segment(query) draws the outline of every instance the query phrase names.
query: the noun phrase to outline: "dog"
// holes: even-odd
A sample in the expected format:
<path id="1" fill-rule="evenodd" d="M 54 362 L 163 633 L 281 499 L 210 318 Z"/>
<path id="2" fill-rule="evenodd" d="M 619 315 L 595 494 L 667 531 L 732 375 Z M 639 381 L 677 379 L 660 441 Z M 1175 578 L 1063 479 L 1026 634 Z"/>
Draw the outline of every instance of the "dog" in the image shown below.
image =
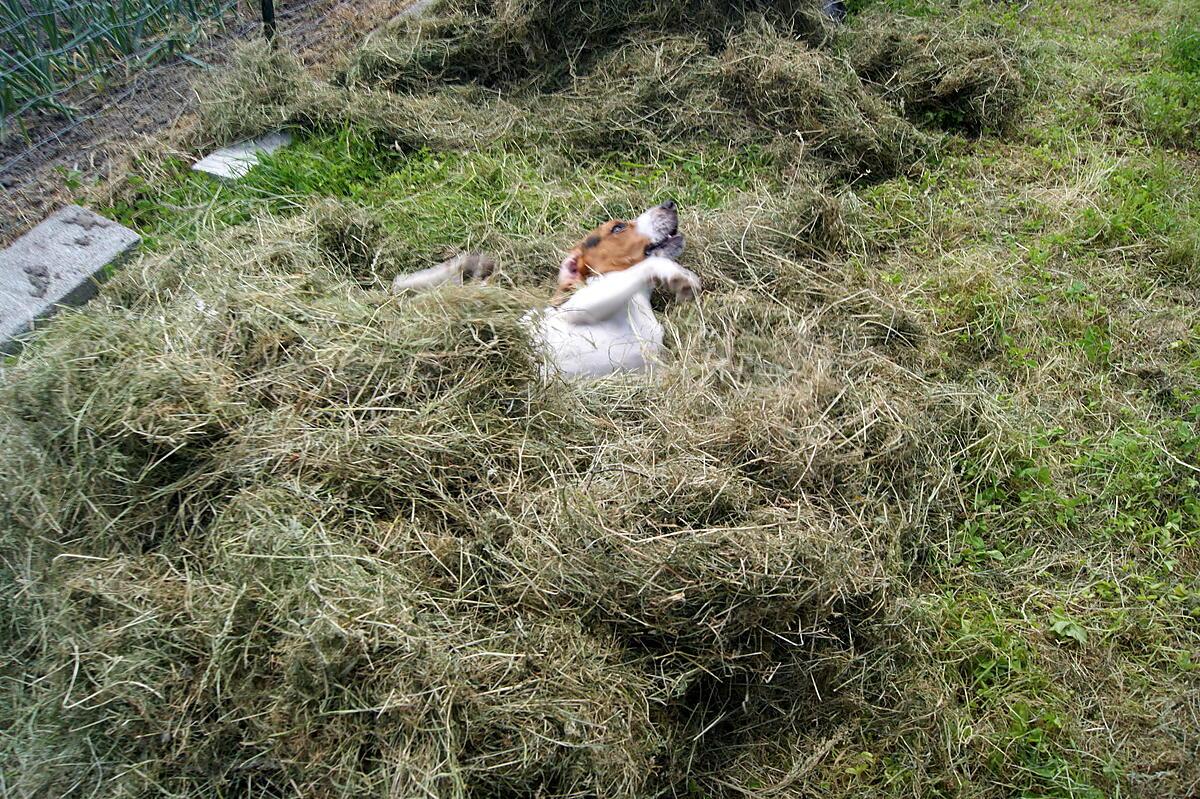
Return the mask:
<path id="1" fill-rule="evenodd" d="M 663 330 L 650 305 L 651 290 L 663 285 L 680 301 L 695 299 L 702 289 L 699 277 L 675 261 L 683 252 L 685 241 L 678 229 L 678 214 L 675 202 L 669 200 L 645 211 L 634 220 L 611 220 L 594 229 L 568 253 L 559 266 L 557 297 L 545 308 L 528 312 L 522 319 L 536 348 L 545 356 L 544 376 L 557 375 L 570 379 L 596 378 L 619 372 L 652 372 L 661 362 Z M 429 269 L 396 277 L 392 287 L 394 293 L 428 290 L 441 285 L 460 284 L 469 279 L 485 279 L 496 269 L 493 258 L 476 253 L 459 256 Z"/>

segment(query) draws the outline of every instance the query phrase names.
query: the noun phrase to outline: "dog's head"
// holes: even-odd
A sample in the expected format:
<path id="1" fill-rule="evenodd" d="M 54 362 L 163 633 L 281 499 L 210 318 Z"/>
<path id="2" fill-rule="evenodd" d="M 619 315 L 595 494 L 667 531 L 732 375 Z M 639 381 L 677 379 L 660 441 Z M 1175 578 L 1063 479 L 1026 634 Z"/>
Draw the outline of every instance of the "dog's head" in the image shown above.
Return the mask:
<path id="1" fill-rule="evenodd" d="M 566 256 L 560 267 L 558 285 L 561 292 L 568 291 L 595 275 L 624 270 L 651 256 L 677 258 L 684 249 L 684 237 L 678 233 L 678 215 L 675 203 L 670 200 L 647 210 L 634 220 L 611 220 L 594 229 Z"/>

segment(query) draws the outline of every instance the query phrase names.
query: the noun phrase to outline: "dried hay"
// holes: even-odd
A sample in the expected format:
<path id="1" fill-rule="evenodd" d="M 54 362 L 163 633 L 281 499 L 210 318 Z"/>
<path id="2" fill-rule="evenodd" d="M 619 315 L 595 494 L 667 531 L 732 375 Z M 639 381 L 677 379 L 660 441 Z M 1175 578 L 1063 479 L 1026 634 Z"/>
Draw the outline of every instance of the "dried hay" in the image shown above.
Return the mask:
<path id="1" fill-rule="evenodd" d="M 893 15 L 867 15 L 847 34 L 849 59 L 863 80 L 875 86 L 886 100 L 905 112 L 941 127 L 977 135 L 1003 131 L 1019 112 L 1027 93 L 1020 55 L 1014 43 L 993 32 L 970 32 L 952 23 L 930 23 L 898 19 Z"/>
<path id="2" fill-rule="evenodd" d="M 983 478 L 956 469 L 964 454 L 996 449 L 995 418 L 963 387 L 942 387 L 905 366 L 923 356 L 921 328 L 905 311 L 844 275 L 855 210 L 835 182 L 905 172 L 918 162 L 929 141 L 873 97 L 827 49 L 828 32 L 813 3 L 618 5 L 515 2 L 451 5 L 434 21 L 407 22 L 351 56 L 335 82 L 317 81 L 284 52 L 251 47 L 203 95 L 207 134 L 229 139 L 283 124 L 319 130 L 353 126 L 400 150 L 518 147 L 568 159 L 687 146 L 756 144 L 776 155 L 784 186 L 733 193 L 720 211 L 684 216 L 690 260 L 710 288 L 700 304 L 663 311 L 672 362 L 658 383 L 618 378 L 579 386 L 543 381 L 520 316 L 545 298 L 530 290 L 562 244 L 551 231 L 488 240 L 506 273 L 490 287 L 458 287 L 411 298 L 381 292 L 392 274 L 446 254 L 410 251 L 369 207 L 323 200 L 286 219 L 266 216 L 128 264 L 85 313 L 61 314 L 0 380 L 0 606 L 8 613 L 0 634 L 10 678 L 0 688 L 0 752 L 17 794 L 327 795 L 612 797 L 791 790 L 833 750 L 838 728 L 883 694 L 908 655 L 892 624 L 895 584 Z"/>
<path id="3" fill-rule="evenodd" d="M 748 144 L 754 132 L 742 125 L 739 133 L 732 110 L 725 105 L 715 78 L 716 63 L 703 40 L 695 35 L 634 41 L 618 47 L 599 59 L 594 69 L 576 78 L 570 87 L 550 98 L 549 108 L 570 145 L 585 152 L 602 153 L 652 152 L 660 148 L 690 141 L 703 134 L 730 139 L 731 145 Z"/>
<path id="4" fill-rule="evenodd" d="M 760 146 L 772 151 L 783 166 L 813 156 L 844 177 L 878 179 L 913 170 L 932 142 L 865 89 L 845 63 L 799 40 L 762 14 L 740 14 L 716 47 L 701 33 L 632 35 L 632 28 L 589 51 L 588 63 L 575 64 L 560 80 L 519 91 L 503 91 L 469 72 L 472 62 L 460 53 L 448 53 L 443 38 L 436 58 L 427 53 L 429 29 L 461 31 L 460 22 L 422 21 L 392 35 L 375 37 L 349 58 L 336 83 L 326 83 L 305 75 L 295 60 L 257 46 L 243 52 L 226 78 L 203 92 L 206 131 L 221 139 L 283 124 L 318 130 L 352 126 L 378 137 L 382 145 L 411 150 L 425 148 L 463 150 L 502 146 L 560 149 L 573 155 L 653 154 L 665 147 L 705 147 L 718 140 L 732 147 Z M 258 114 L 247 117 L 239 105 L 252 95 L 261 106 Z M 552 136 L 545 121 L 555 120 Z"/>
<path id="5" fill-rule="evenodd" d="M 68 794 L 76 784 L 107 794 L 160 788 L 196 794 L 229 788 L 316 796 L 347 789 L 447 796 L 631 796 L 655 793 L 694 778 L 735 708 L 765 724 L 787 716 L 774 697 L 785 690 L 800 709 L 820 706 L 835 662 L 851 664 L 861 636 L 888 595 L 893 555 L 905 528 L 943 511 L 922 486 L 946 483 L 942 456 L 973 441 L 947 437 L 943 401 L 869 350 L 869 340 L 823 337 L 818 319 L 830 301 L 779 309 L 766 291 L 716 292 L 704 307 L 668 313 L 681 361 L 659 386 L 618 380 L 583 386 L 544 384 L 518 318 L 535 299 L 518 289 L 462 287 L 412 299 L 361 288 L 358 269 L 379 246 L 369 210 L 320 207 L 285 222 L 266 219 L 133 264 L 88 312 L 62 316 L 6 375 L 0 398 L 6 417 L 4 552 L 26 558 L 23 582 L 0 584 L 8 606 L 25 597 L 4 635 L 23 644 L 39 683 L 12 700 L 7 756 L 21 759 L 21 789 Z M 800 262 L 827 244 L 795 221 L 794 197 L 758 212 L 768 234 L 753 246 Z M 84 778 L 60 765 L 84 758 L 103 764 Z M 742 341 L 721 340 L 742 314 L 747 321 Z"/>
<path id="6" fill-rule="evenodd" d="M 769 128 L 798 138 L 806 146 L 852 176 L 890 177 L 913 165 L 928 145 L 925 137 L 866 92 L 845 63 L 779 34 L 760 23 L 731 38 L 722 59 L 722 73 L 729 91 L 737 104 Z"/>
<path id="7" fill-rule="evenodd" d="M 716 4 L 707 0 L 679 0 L 649 4 L 636 2 L 562 2 L 558 0 L 508 0 L 499 3 L 449 2 L 438 6 L 436 17 L 405 18 L 389 32 L 396 38 L 374 40 L 350 58 L 342 80 L 358 86 L 385 86 L 395 91 L 426 89 L 443 82 L 471 82 L 487 86 L 546 90 L 559 87 L 574 74 L 591 71 L 595 59 L 622 42 L 634 42 L 674 34 L 701 35 L 710 48 L 719 47 L 727 34 L 743 25 L 749 16 L 763 16 L 789 33 L 816 46 L 832 40 L 832 28 L 815 0 L 758 1 Z"/>

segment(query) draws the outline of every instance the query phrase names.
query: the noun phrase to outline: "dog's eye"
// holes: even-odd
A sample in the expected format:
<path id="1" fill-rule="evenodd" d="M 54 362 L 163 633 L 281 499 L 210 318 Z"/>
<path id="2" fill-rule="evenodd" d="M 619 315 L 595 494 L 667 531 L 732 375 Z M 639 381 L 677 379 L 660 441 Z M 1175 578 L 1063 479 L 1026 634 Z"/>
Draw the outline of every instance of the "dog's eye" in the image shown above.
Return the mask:
<path id="1" fill-rule="evenodd" d="M 610 234 L 616 234 L 620 233 L 626 229 L 627 225 L 623 223 L 616 223 L 611 229 Z"/>

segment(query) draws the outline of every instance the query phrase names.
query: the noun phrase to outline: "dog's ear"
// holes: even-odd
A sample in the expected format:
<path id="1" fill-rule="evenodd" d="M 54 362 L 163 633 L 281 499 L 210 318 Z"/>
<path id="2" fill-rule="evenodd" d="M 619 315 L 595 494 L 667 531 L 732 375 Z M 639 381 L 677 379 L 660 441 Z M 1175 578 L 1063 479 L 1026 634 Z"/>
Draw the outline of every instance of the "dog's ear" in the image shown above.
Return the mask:
<path id="1" fill-rule="evenodd" d="M 582 267 L 581 258 L 582 254 L 579 249 L 573 250 L 565 257 L 560 266 L 558 281 L 559 288 L 564 290 L 569 288 L 580 282 L 582 278 Z"/>

